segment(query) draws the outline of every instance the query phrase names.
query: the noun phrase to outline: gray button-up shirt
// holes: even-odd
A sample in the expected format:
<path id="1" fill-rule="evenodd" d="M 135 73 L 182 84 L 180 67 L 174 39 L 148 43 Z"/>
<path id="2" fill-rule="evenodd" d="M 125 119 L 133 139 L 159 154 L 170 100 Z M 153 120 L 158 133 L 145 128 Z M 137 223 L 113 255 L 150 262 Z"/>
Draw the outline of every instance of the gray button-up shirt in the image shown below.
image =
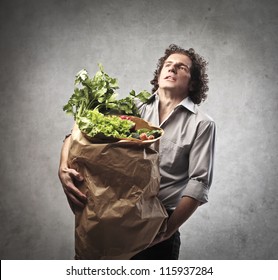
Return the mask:
<path id="1" fill-rule="evenodd" d="M 164 134 L 161 138 L 159 148 L 161 181 L 159 194 L 158 196 L 167 209 L 174 209 L 177 205 L 181 197 L 188 196 L 199 200 L 202 204 L 208 202 L 208 192 L 212 182 L 214 154 L 215 138 L 216 127 L 214 121 L 208 116 L 199 110 L 198 106 L 193 103 L 190 98 L 186 98 L 179 104 L 175 108 L 165 121 L 159 124 L 159 94 L 154 94 L 151 98 L 149 104 L 138 104 L 140 109 L 141 117 L 156 126 L 160 126 L 164 130 Z"/>

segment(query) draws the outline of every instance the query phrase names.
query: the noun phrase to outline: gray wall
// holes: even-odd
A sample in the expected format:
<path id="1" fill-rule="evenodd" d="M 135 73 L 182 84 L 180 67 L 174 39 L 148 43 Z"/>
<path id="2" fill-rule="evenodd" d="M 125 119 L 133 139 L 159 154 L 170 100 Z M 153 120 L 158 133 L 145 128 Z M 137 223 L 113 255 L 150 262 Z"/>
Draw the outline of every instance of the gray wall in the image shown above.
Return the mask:
<path id="1" fill-rule="evenodd" d="M 72 125 L 72 118 L 63 113 L 62 108 L 72 93 L 74 76 L 81 68 L 86 68 L 92 76 L 97 70 L 97 63 L 101 62 L 109 74 L 119 79 L 121 97 L 131 90 L 151 89 L 150 81 L 158 59 L 170 43 L 175 43 L 186 48 L 193 47 L 209 61 L 210 90 L 208 100 L 202 105 L 203 109 L 215 119 L 218 129 L 216 160 L 214 182 L 210 192 L 209 203 L 201 207 L 182 228 L 182 246 L 181 259 L 278 259 L 277 149 L 277 78 L 278 66 L 277 46 L 278 2 L 269 0 L 204 1 L 160 0 L 127 1 L 89 0 L 40 1 L 36 0 L 15 1 L 1 0 L 0 5 L 0 83 L 1 87 L 0 136 L 1 221 L 0 252 L 1 259 L 72 259 L 74 252 L 74 219 L 68 206 L 57 176 L 60 149 L 64 135 L 69 131 Z"/>

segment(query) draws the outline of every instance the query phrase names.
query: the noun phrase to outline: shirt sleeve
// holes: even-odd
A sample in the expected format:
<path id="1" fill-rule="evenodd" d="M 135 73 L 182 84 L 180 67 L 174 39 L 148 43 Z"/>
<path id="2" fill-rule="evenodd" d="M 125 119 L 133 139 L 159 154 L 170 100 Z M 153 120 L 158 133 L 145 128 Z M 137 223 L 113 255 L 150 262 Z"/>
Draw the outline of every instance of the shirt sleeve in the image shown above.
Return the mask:
<path id="1" fill-rule="evenodd" d="M 194 198 L 199 201 L 203 204 L 208 201 L 208 193 L 212 182 L 214 161 L 215 145 L 216 127 L 214 121 L 204 121 L 199 124 L 197 131 L 196 137 L 194 141 L 190 152 L 189 159 L 189 180 L 185 189 L 182 194 L 182 196 L 188 196 Z"/>

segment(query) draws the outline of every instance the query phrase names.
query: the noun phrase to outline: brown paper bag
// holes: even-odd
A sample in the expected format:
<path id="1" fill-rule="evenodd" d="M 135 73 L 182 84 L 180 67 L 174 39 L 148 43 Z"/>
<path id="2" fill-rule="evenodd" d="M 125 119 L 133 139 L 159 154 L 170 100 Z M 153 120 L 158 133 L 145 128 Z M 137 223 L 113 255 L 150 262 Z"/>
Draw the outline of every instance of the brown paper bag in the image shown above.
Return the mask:
<path id="1" fill-rule="evenodd" d="M 83 211 L 77 209 L 75 220 L 75 245 L 76 259 L 129 259 L 134 255 L 148 246 L 159 232 L 166 230 L 167 213 L 156 195 L 159 189 L 160 177 L 158 159 L 158 152 L 152 147 L 144 145 L 132 145 L 120 142 L 106 144 L 102 143 L 96 144 L 86 139 L 79 129 L 74 129 L 71 138 L 71 147 L 69 153 L 69 166 L 78 170 L 84 176 L 84 180 L 79 189 L 87 194 L 88 202 Z"/>

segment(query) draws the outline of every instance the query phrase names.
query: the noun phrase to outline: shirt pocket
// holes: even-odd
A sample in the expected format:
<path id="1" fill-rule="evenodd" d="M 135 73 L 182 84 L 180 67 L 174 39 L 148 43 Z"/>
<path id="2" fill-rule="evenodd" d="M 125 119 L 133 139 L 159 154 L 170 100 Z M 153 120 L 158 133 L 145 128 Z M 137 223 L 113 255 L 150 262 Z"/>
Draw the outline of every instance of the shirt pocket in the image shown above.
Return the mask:
<path id="1" fill-rule="evenodd" d="M 160 167 L 165 171 L 173 175 L 178 175 L 187 171 L 188 170 L 189 154 L 189 149 L 190 149 L 189 145 L 183 146 L 181 146 L 168 139 L 164 137 L 161 139 L 160 146 Z"/>

